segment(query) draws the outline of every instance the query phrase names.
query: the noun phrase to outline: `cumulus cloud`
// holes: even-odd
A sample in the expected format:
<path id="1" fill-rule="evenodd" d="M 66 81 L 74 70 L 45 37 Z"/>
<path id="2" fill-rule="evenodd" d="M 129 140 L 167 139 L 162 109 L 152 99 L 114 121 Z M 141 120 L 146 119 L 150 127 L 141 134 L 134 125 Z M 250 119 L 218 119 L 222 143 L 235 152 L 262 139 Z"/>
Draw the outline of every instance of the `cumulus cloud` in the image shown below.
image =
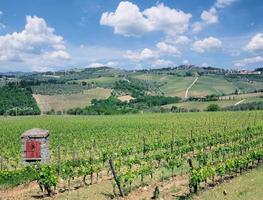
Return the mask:
<path id="1" fill-rule="evenodd" d="M 26 24 L 24 29 L 20 32 L 16 32 L 0 36 L 0 61 L 12 62 L 15 61 L 22 61 L 26 65 L 31 65 L 46 64 L 44 59 L 53 60 L 68 60 L 70 57 L 66 50 L 63 37 L 55 34 L 55 30 L 47 25 L 46 21 L 42 18 L 35 16 L 26 16 Z"/>
<path id="2" fill-rule="evenodd" d="M 208 67 L 208 64 L 204 62 L 203 64 L 202 62 L 202 67 Z"/>
<path id="3" fill-rule="evenodd" d="M 254 56 L 256 57 L 245 58 L 234 62 L 236 67 L 243 67 L 247 65 L 261 63 L 263 63 L 263 57 L 261 56 Z"/>
<path id="4" fill-rule="evenodd" d="M 205 10 L 201 13 L 200 19 L 201 17 L 201 21 L 196 22 L 192 24 L 192 29 L 193 33 L 197 33 L 204 29 L 207 26 L 213 24 L 218 23 L 219 20 L 218 19 L 217 11 L 213 6 L 212 9 L 211 7 L 209 11 Z"/>
<path id="5" fill-rule="evenodd" d="M 160 68 L 166 67 L 170 67 L 175 66 L 175 63 L 173 61 L 161 59 L 157 59 L 159 60 L 155 60 L 152 64 L 153 67 L 162 67 Z"/>
<path id="6" fill-rule="evenodd" d="M 48 52 L 44 53 L 43 58 L 46 59 L 51 60 L 58 59 L 62 59 L 69 60 L 70 58 L 70 56 L 66 51 L 62 50 L 58 50 L 56 51 Z"/>
<path id="7" fill-rule="evenodd" d="M 193 23 L 192 26 L 193 33 L 197 33 L 199 32 L 209 25 L 218 23 L 219 22 L 218 15 L 218 11 L 230 5 L 236 1 L 237 0 L 216 0 L 212 7 L 208 10 L 204 10 L 201 14 L 200 19 L 202 20 Z"/>
<path id="8" fill-rule="evenodd" d="M 49 67 L 45 67 L 33 66 L 32 69 L 32 71 L 37 72 L 41 72 L 54 71 L 54 69 Z"/>
<path id="9" fill-rule="evenodd" d="M 236 1 L 237 0 L 217 0 L 214 6 L 217 8 L 223 8 L 230 5 Z"/>
<path id="10" fill-rule="evenodd" d="M 100 67 L 105 66 L 104 64 L 95 62 L 96 63 L 91 63 L 87 66 L 90 68 L 96 68 Z"/>
<path id="11" fill-rule="evenodd" d="M 119 63 L 117 62 L 110 61 L 106 63 L 106 66 L 111 67 L 117 67 Z"/>
<path id="12" fill-rule="evenodd" d="M 168 55 L 172 55 L 176 56 L 181 55 L 181 53 L 175 46 L 168 44 L 164 42 L 160 42 L 156 44 L 156 45 L 160 52 L 161 53 Z"/>
<path id="13" fill-rule="evenodd" d="M 259 33 L 257 34 L 251 38 L 251 39 L 247 45 L 246 45 L 244 49 L 250 51 L 252 51 L 263 50 L 263 34 L 261 33 Z"/>
<path id="14" fill-rule="evenodd" d="M 216 9 L 214 8 L 212 8 L 208 11 L 203 11 L 201 15 L 201 19 L 207 24 L 213 24 L 218 22 L 218 18 Z"/>
<path id="15" fill-rule="evenodd" d="M 201 31 L 206 25 L 205 23 L 200 22 L 196 22 L 192 24 L 192 29 L 193 33 L 197 33 Z"/>
<path id="16" fill-rule="evenodd" d="M 182 63 L 185 65 L 188 65 L 189 64 L 189 60 L 185 59 L 185 61 L 184 59 Z"/>
<path id="17" fill-rule="evenodd" d="M 129 50 L 128 50 L 124 56 L 124 57 L 130 59 L 128 60 L 136 61 L 140 61 L 147 60 L 151 59 L 156 58 L 158 57 L 158 53 L 151 50 L 152 49 L 146 48 L 144 49 L 140 52 L 136 52 Z"/>
<path id="18" fill-rule="evenodd" d="M 143 15 L 140 10 L 138 6 L 130 2 L 126 1 L 121 1 L 123 2 L 120 2 L 115 12 L 107 12 L 103 13 L 100 20 L 100 24 L 110 26 L 114 28 L 114 33 L 124 35 L 126 36 L 139 35 L 145 32 L 148 32 L 152 30 L 151 26 L 147 20 Z"/>
<path id="19" fill-rule="evenodd" d="M 175 41 L 175 44 L 185 45 L 189 43 L 190 41 L 190 39 L 186 36 L 182 35 L 182 36 L 177 37 Z"/>
<path id="20" fill-rule="evenodd" d="M 101 17 L 100 24 L 110 26 L 114 28 L 114 33 L 119 34 L 126 36 L 137 36 L 149 32 L 158 31 L 163 32 L 169 35 L 173 35 L 187 31 L 189 24 L 189 22 L 192 16 L 191 14 L 183 12 L 183 11 L 168 7 L 163 4 L 159 4 L 150 8 L 141 11 L 137 5 L 127 1 L 121 1 L 118 6 L 115 12 L 107 12 L 103 13 Z"/>
<path id="21" fill-rule="evenodd" d="M 213 37 L 208 37 L 210 38 L 206 38 L 202 40 L 195 41 L 193 45 L 193 50 L 199 53 L 205 53 L 203 52 L 207 51 L 214 49 L 217 49 L 221 47 L 222 46 L 222 42 L 218 39 Z"/>
<path id="22" fill-rule="evenodd" d="M 87 66 L 91 68 L 96 68 L 105 66 L 110 67 L 117 67 L 118 63 L 119 62 L 108 61 L 110 62 L 105 63 L 101 63 L 97 62 L 91 63 Z"/>

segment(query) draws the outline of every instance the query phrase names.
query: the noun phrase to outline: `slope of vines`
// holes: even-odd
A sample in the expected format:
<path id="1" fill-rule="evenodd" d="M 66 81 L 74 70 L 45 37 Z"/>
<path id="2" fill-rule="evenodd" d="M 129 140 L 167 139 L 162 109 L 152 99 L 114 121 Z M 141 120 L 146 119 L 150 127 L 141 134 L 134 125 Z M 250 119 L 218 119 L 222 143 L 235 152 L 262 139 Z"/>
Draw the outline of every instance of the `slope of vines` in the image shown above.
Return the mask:
<path id="1" fill-rule="evenodd" d="M 117 186 L 121 187 L 123 191 L 122 195 L 126 195 L 138 186 L 146 184 L 148 180 L 161 173 L 161 179 L 164 178 L 164 171 L 169 172 L 169 176 L 173 177 L 183 173 L 189 177 L 189 190 L 195 193 L 200 186 L 211 184 L 224 179 L 224 177 L 240 174 L 249 169 L 261 163 L 263 156 L 262 146 L 263 142 L 263 112 L 220 112 L 218 113 L 195 113 L 121 116 L 89 117 L 50 117 L 0 118 L 1 147 L 2 169 L 0 179 L 0 184 L 15 177 L 19 176 L 10 174 L 24 169 L 21 160 L 21 153 L 20 134 L 29 128 L 38 127 L 50 130 L 51 161 L 48 166 L 38 166 L 28 169 L 33 171 L 29 179 L 36 179 L 50 194 L 59 176 L 68 183 L 67 188 L 71 189 L 71 182 L 77 178 L 81 178 L 83 185 L 92 184 L 99 179 L 112 178 L 108 161 L 112 161 L 115 169 L 116 175 L 113 187 L 117 194 Z"/>

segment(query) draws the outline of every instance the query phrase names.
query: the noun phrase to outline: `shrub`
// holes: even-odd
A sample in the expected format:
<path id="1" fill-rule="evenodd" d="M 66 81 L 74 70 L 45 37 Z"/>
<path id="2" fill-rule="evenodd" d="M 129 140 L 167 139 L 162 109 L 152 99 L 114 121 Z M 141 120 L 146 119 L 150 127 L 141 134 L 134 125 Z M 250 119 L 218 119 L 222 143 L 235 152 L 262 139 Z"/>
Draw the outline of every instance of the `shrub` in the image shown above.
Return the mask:
<path id="1" fill-rule="evenodd" d="M 211 104 L 207 107 L 207 111 L 212 112 L 219 111 L 220 109 L 219 105 L 215 104 Z"/>

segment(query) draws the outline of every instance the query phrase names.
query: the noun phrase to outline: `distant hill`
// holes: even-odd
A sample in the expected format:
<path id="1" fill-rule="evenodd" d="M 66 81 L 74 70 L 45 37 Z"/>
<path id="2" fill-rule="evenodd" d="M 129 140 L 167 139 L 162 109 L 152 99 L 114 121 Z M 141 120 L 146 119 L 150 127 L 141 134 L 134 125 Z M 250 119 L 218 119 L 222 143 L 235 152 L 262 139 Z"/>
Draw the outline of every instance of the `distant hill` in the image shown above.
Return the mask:
<path id="1" fill-rule="evenodd" d="M 46 112 L 49 108 L 55 111 L 79 107 L 83 107 L 90 105 L 92 98 L 100 99 L 104 99 L 112 95 L 122 98 L 122 96 L 129 97 L 128 99 L 136 99 L 134 89 L 138 86 L 143 89 L 143 94 L 152 96 L 181 97 L 183 102 L 192 97 L 199 98 L 204 98 L 209 95 L 223 96 L 225 95 L 250 93 L 263 91 L 263 74 L 244 74 L 234 73 L 230 70 L 223 69 L 216 67 L 200 67 L 192 65 L 183 65 L 173 68 L 148 69 L 138 70 L 124 70 L 105 66 L 96 68 L 77 68 L 69 70 L 39 73 L 38 72 L 28 73 L 22 73 L 18 72 L 2 74 L 11 76 L 10 81 L 15 79 L 23 88 L 31 88 L 33 94 L 41 108 L 42 112 Z M 8 82 L 8 77 L 0 79 L 0 86 Z M 118 87 L 127 81 L 126 88 Z M 102 91 L 105 91 L 104 95 Z"/>

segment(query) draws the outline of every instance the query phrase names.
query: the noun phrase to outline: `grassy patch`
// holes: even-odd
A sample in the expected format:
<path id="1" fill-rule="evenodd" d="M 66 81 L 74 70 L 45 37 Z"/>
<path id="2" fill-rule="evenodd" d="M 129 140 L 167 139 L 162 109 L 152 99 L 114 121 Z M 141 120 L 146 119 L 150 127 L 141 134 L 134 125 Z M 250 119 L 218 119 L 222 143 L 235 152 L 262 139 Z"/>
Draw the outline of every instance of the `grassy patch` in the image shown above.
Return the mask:
<path id="1" fill-rule="evenodd" d="M 263 181 L 263 165 L 259 168 L 254 170 L 253 171 L 241 176 L 234 179 L 229 182 L 225 183 L 214 188 L 210 190 L 204 191 L 200 193 L 192 199 L 199 200 L 211 200 L 209 199 L 223 200 L 227 199 L 232 200 L 261 200 L 263 196 L 263 189 L 262 185 Z M 224 195 L 224 190 L 226 193 L 226 195 Z"/>

